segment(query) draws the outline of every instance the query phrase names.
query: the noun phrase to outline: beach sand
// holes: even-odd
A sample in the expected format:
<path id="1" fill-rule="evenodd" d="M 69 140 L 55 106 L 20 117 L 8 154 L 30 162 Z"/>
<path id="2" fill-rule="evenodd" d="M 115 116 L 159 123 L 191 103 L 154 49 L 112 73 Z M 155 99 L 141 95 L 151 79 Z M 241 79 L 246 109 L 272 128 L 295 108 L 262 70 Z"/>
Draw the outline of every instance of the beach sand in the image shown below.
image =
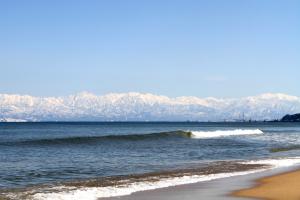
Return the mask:
<path id="1" fill-rule="evenodd" d="M 233 196 L 240 197 L 244 197 L 260 199 L 271 200 L 299 200 L 300 198 L 300 169 L 293 171 L 259 179 L 254 187 L 248 189 L 244 189 L 237 191 L 233 193 Z"/>

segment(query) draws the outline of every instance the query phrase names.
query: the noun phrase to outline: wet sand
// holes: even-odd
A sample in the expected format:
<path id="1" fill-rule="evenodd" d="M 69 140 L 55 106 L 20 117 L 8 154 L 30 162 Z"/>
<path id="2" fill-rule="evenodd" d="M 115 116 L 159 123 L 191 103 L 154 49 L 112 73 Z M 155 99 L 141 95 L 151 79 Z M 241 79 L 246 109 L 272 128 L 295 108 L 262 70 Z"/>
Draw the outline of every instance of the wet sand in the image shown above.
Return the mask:
<path id="1" fill-rule="evenodd" d="M 239 197 L 247 197 L 259 199 L 272 200 L 299 200 L 300 198 L 300 169 L 297 170 L 280 174 L 272 176 L 259 179 L 254 187 L 246 189 L 244 189 L 234 192 L 233 195 Z"/>

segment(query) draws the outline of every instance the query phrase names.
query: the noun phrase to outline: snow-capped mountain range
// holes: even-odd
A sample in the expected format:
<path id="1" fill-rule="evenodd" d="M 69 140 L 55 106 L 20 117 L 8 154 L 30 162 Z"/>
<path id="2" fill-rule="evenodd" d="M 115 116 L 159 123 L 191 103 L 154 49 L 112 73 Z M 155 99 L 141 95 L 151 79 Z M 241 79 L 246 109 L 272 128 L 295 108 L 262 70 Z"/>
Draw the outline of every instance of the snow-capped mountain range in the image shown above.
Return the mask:
<path id="1" fill-rule="evenodd" d="M 171 98 L 163 96 L 146 93 L 115 93 L 99 96 L 87 92 L 83 92 L 78 94 L 62 97 L 37 97 L 25 95 L 20 95 L 0 94 L 0 120 L 5 121 L 102 121 L 184 121 L 188 120 L 195 121 L 236 121 L 244 119 L 247 120 L 267 120 L 280 119 L 283 115 L 300 112 L 300 97 L 276 93 L 277 94 L 269 93 L 250 97 L 226 99 L 218 98 L 201 98 L 189 96 Z"/>

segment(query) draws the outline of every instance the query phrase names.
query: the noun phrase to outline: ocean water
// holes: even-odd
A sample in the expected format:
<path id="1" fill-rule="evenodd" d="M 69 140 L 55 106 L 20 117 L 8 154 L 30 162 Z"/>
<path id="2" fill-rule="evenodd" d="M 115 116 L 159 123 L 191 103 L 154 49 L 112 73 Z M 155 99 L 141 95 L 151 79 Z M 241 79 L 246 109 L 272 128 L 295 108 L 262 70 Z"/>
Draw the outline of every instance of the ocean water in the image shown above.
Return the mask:
<path id="1" fill-rule="evenodd" d="M 146 122 L 107 123 L 103 122 L 72 122 L 68 123 L 0 123 L 0 199 L 61 199 L 74 199 L 95 200 L 102 197 L 120 196 L 129 194 L 133 192 L 202 181 L 208 181 L 213 179 L 246 174 L 277 167 L 282 167 L 300 164 L 300 123 L 196 123 L 188 122 L 184 123 Z"/>

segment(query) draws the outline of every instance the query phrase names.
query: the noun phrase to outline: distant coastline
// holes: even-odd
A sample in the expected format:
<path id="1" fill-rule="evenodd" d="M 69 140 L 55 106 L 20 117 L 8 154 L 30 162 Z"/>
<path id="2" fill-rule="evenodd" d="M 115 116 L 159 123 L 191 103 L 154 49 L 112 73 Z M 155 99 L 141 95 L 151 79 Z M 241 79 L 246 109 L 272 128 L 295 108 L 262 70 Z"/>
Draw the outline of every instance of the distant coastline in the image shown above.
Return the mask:
<path id="1" fill-rule="evenodd" d="M 127 120 L 119 120 L 121 121 L 115 120 L 105 120 L 101 121 L 93 120 L 69 120 L 71 121 L 65 120 L 58 121 L 53 120 L 47 121 L 42 120 L 40 121 L 37 120 L 33 121 L 23 119 L 19 119 L 9 118 L 0 119 L 0 123 L 36 123 L 34 122 L 41 123 L 92 123 L 110 123 L 108 122 L 117 123 L 255 123 L 284 122 L 300 122 L 300 113 L 295 113 L 297 114 L 288 114 L 284 115 L 281 119 L 267 120 L 247 120 L 243 119 L 239 120 L 233 120 L 213 121 L 200 121 L 194 120 L 196 121 L 188 120 L 182 120 L 176 121 L 170 120 L 172 121 L 164 120 L 159 120 L 155 121 L 147 120 L 131 120 L 133 121 Z"/>

